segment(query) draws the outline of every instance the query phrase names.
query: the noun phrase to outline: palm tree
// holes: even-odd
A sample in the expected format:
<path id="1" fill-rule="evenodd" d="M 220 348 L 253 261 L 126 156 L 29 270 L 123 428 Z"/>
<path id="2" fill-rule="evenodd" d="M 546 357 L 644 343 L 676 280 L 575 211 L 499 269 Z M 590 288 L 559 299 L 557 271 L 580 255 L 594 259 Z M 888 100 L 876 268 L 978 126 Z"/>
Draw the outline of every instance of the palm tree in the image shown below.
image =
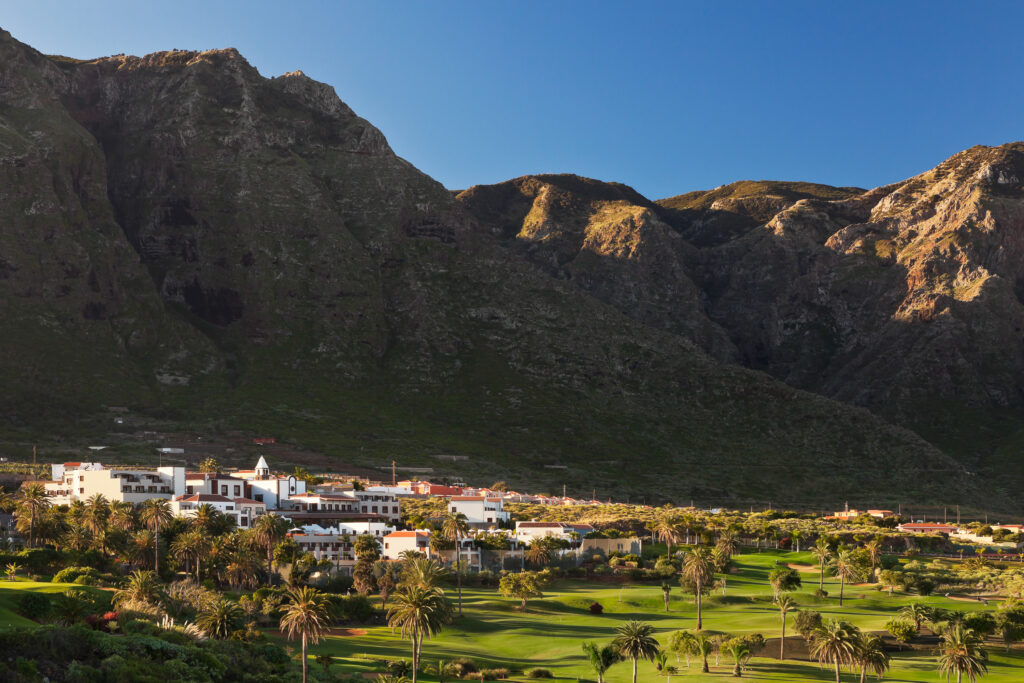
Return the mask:
<path id="1" fill-rule="evenodd" d="M 947 676 L 951 673 L 955 673 L 957 683 L 961 683 L 964 673 L 972 683 L 987 671 L 988 656 L 986 651 L 980 647 L 981 639 L 972 629 L 956 624 L 946 629 L 942 636 L 942 641 L 939 648 L 939 671 Z"/>
<path id="2" fill-rule="evenodd" d="M 671 548 L 673 543 L 679 543 L 682 537 L 679 520 L 669 512 L 662 512 L 653 524 L 652 529 L 655 538 L 667 544 L 667 556 L 672 557 Z"/>
<path id="3" fill-rule="evenodd" d="M 282 608 L 282 616 L 280 622 L 280 628 L 290 640 L 301 637 L 302 659 L 302 682 L 306 683 L 308 678 L 307 645 L 310 641 L 314 644 L 318 643 L 328 627 L 329 620 L 326 597 L 316 589 L 306 586 L 288 590 L 288 602 Z"/>
<path id="4" fill-rule="evenodd" d="M 932 615 L 932 610 L 927 606 L 921 602 L 915 601 L 901 607 L 898 613 L 899 616 L 913 622 L 915 626 L 916 633 L 919 635 L 922 623 L 930 619 Z"/>
<path id="5" fill-rule="evenodd" d="M 637 683 L 637 665 L 640 658 L 653 661 L 660 650 L 659 645 L 653 634 L 653 627 L 646 623 L 635 621 L 630 621 L 616 628 L 617 635 L 613 642 L 613 646 L 622 658 L 632 660 L 633 665 L 632 672 L 632 682 Z"/>
<path id="6" fill-rule="evenodd" d="M 192 518 L 196 527 L 210 533 L 217 523 L 220 512 L 212 505 L 208 503 L 202 503 L 193 510 Z"/>
<path id="7" fill-rule="evenodd" d="M 122 604 L 128 602 L 137 602 L 153 604 L 158 602 L 161 592 L 161 584 L 156 574 L 147 570 L 136 570 L 128 577 L 124 586 L 115 593 L 114 600 L 116 604 Z"/>
<path id="8" fill-rule="evenodd" d="M 686 553 L 683 562 L 683 577 L 694 584 L 695 588 L 697 613 L 697 630 L 702 629 L 702 607 L 701 596 L 704 586 L 709 584 L 714 574 L 714 567 L 713 558 L 708 549 L 698 545 Z"/>
<path id="9" fill-rule="evenodd" d="M 780 644 L 780 661 L 784 661 L 784 653 L 786 630 L 786 621 L 787 613 L 797 606 L 792 597 L 787 595 L 783 595 L 776 599 L 776 605 L 780 611 L 782 626 Z"/>
<path id="10" fill-rule="evenodd" d="M 129 557 L 136 566 L 147 563 L 154 554 L 156 550 L 155 534 L 147 528 L 136 533 L 132 537 L 128 552 Z"/>
<path id="11" fill-rule="evenodd" d="M 201 569 L 203 557 L 210 546 L 210 540 L 202 530 L 194 529 L 178 535 L 172 544 L 171 551 L 179 561 L 183 563 L 188 571 L 190 566 L 194 565 L 197 583 L 201 580 Z"/>
<path id="12" fill-rule="evenodd" d="M 860 683 L 865 683 L 867 671 L 872 670 L 879 679 L 888 671 L 890 664 L 890 657 L 886 651 L 883 639 L 876 635 L 861 635 L 857 640 L 857 648 L 855 656 L 855 662 L 860 668 Z"/>
<path id="13" fill-rule="evenodd" d="M 268 587 L 271 582 L 272 572 L 273 550 L 287 535 L 288 522 L 279 516 L 271 514 L 265 514 L 256 518 L 252 526 L 253 537 L 257 545 L 266 551 Z"/>
<path id="14" fill-rule="evenodd" d="M 751 656 L 751 651 L 749 645 L 741 639 L 736 638 L 726 642 L 722 647 L 734 660 L 733 677 L 742 677 L 742 666 Z"/>
<path id="15" fill-rule="evenodd" d="M 587 656 L 590 664 L 598 678 L 598 683 L 604 683 L 603 677 L 606 671 L 613 665 L 622 660 L 618 650 L 614 644 L 608 644 L 603 646 L 599 646 L 593 642 L 584 642 L 582 646 L 584 652 Z"/>
<path id="16" fill-rule="evenodd" d="M 207 633 L 209 637 L 222 640 L 227 639 L 238 627 L 244 617 L 244 613 L 237 603 L 222 598 L 198 615 L 195 622 L 197 626 Z M 303 649 L 303 656 L 305 665 L 305 649 Z"/>
<path id="17" fill-rule="evenodd" d="M 438 633 L 449 620 L 452 614 L 451 605 L 441 590 L 435 587 L 426 588 L 411 584 L 399 590 L 392 599 L 392 604 L 388 611 L 388 623 L 393 628 L 400 628 L 402 637 L 412 640 L 413 660 L 413 683 L 417 680 L 420 658 L 421 641 Z"/>
<path id="18" fill-rule="evenodd" d="M 234 589 L 245 588 L 254 588 L 257 582 L 259 563 L 248 551 L 238 550 L 231 554 L 225 567 L 225 575 L 229 583 Z"/>
<path id="19" fill-rule="evenodd" d="M 714 642 L 704 634 L 699 632 L 693 635 L 692 639 L 687 640 L 689 651 L 701 658 L 702 662 L 702 673 L 709 673 L 708 657 L 714 650 Z"/>
<path id="20" fill-rule="evenodd" d="M 34 547 L 35 543 L 35 525 L 38 513 L 47 508 L 50 503 L 44 486 L 40 483 L 31 483 L 25 485 L 21 490 L 19 498 L 19 507 L 23 510 L 27 511 L 30 520 L 29 533 L 29 547 Z"/>
<path id="21" fill-rule="evenodd" d="M 146 501 L 142 504 L 140 512 L 140 519 L 147 528 L 154 533 L 154 571 L 159 573 L 159 530 L 170 523 L 173 517 L 170 503 L 167 499 L 154 498 Z"/>
<path id="22" fill-rule="evenodd" d="M 534 565 L 539 566 L 543 566 L 547 564 L 551 561 L 551 551 L 548 542 L 542 538 L 536 538 L 530 544 L 524 553 L 524 559 Z"/>
<path id="23" fill-rule="evenodd" d="M 861 569 L 856 565 L 855 560 L 852 554 L 849 550 L 841 550 L 836 557 L 832 559 L 830 565 L 834 574 L 840 578 L 841 583 L 841 587 L 839 599 L 839 606 L 841 607 L 843 603 L 844 590 L 846 582 L 859 580 L 862 576 Z"/>
<path id="24" fill-rule="evenodd" d="M 134 514 L 134 508 L 131 503 L 124 501 L 115 501 L 110 504 L 110 513 L 109 522 L 111 526 L 125 532 L 132 532 L 136 527 L 136 520 Z"/>
<path id="25" fill-rule="evenodd" d="M 819 592 L 823 591 L 823 581 L 826 564 L 832 556 L 832 551 L 826 538 L 824 537 L 819 537 L 816 542 L 815 546 L 811 551 L 815 556 L 819 564 Z"/>
<path id="26" fill-rule="evenodd" d="M 82 524 L 72 522 L 63 535 L 63 542 L 69 547 L 77 551 L 85 550 L 89 545 L 91 540 L 91 536 L 89 532 Z"/>
<path id="27" fill-rule="evenodd" d="M 669 610 L 670 595 L 672 588 L 672 583 L 666 581 L 661 584 L 661 588 L 663 593 L 664 607 L 666 612 L 670 611 Z"/>
<path id="28" fill-rule="evenodd" d="M 795 548 L 795 552 L 800 553 L 800 540 L 804 537 L 805 533 L 797 528 L 790 533 L 790 537 L 794 544 Z"/>
<path id="29" fill-rule="evenodd" d="M 461 539 L 469 534 L 469 529 L 466 514 L 458 512 L 451 512 L 445 517 L 441 531 L 443 536 L 449 540 L 454 541 L 455 547 L 456 572 L 458 596 L 458 613 L 461 618 L 462 614 L 461 589 Z"/>
<path id="30" fill-rule="evenodd" d="M 54 612 L 58 622 L 65 626 L 71 626 L 87 614 L 92 604 L 89 594 L 82 588 L 71 588 L 55 595 L 53 601 Z"/>
<path id="31" fill-rule="evenodd" d="M 827 662 L 834 665 L 836 683 L 840 683 L 840 667 L 853 664 L 856 658 L 858 629 L 847 622 L 831 619 L 814 629 L 811 636 L 811 654 L 823 664 Z"/>
<path id="32" fill-rule="evenodd" d="M 874 538 L 864 544 L 864 547 L 867 552 L 871 562 L 871 571 L 873 572 L 880 562 L 882 553 L 882 540 L 879 538 Z"/>
<path id="33" fill-rule="evenodd" d="M 16 563 L 10 563 L 6 565 L 6 571 L 8 580 L 12 582 L 16 580 L 16 576 L 17 572 L 21 570 L 22 566 Z"/>
<path id="34" fill-rule="evenodd" d="M 401 584 L 407 586 L 418 586 L 422 588 L 433 588 L 438 587 L 447 575 L 447 570 L 437 561 L 429 558 L 413 556 L 403 561 Z"/>
<path id="35" fill-rule="evenodd" d="M 92 533 L 94 537 L 100 537 L 107 526 L 110 513 L 109 502 L 103 494 L 97 493 L 89 497 L 85 502 L 85 515 L 83 521 L 87 529 Z"/>
<path id="36" fill-rule="evenodd" d="M 727 529 L 721 533 L 715 546 L 726 558 L 730 558 L 737 553 L 739 546 L 739 539 L 737 533 Z"/>

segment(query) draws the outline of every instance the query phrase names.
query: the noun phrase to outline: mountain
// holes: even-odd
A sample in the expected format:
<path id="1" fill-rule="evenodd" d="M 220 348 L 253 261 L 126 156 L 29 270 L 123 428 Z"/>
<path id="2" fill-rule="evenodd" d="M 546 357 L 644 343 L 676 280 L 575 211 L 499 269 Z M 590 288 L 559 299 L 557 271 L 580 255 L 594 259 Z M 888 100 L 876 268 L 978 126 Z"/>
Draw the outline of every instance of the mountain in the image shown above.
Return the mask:
<path id="1" fill-rule="evenodd" d="M 1020 504 L 973 475 L 976 463 L 958 461 L 917 434 L 789 372 L 782 352 L 755 338 L 751 318 L 775 307 L 788 322 L 801 303 L 783 306 L 794 283 L 779 282 L 780 292 L 749 292 L 759 277 L 787 277 L 823 258 L 864 258 L 829 245 L 833 234 L 871 216 L 870 193 L 807 186 L 784 191 L 770 223 L 760 225 L 771 184 L 755 202 L 730 192 L 709 201 L 651 202 L 625 186 L 565 176 L 538 176 L 454 194 L 394 154 L 381 132 L 355 114 L 331 89 L 296 72 L 265 79 L 233 49 L 80 60 L 42 55 L 2 32 L 0 39 L 0 164 L 6 177 L 0 207 L 0 375 L 7 390 L 0 401 L 7 443 L 42 437 L 52 444 L 80 444 L 111 432 L 105 407 L 126 406 L 135 421 L 213 438 L 230 433 L 264 434 L 352 464 L 436 467 L 439 473 L 582 494 L 727 504 L 772 500 L 783 505 L 829 505 L 848 498 L 881 504 L 959 502 L 1015 510 Z M 742 218 L 715 236 L 713 212 L 726 210 Z M 817 353 L 812 363 L 829 371 L 834 354 Z M 858 291 L 870 296 L 878 286 L 868 277 Z M 142 449 L 121 445 L 119 454 L 134 458 Z M 450 465 L 436 454 L 468 456 Z M 757 267 L 757 248 L 771 260 Z"/>

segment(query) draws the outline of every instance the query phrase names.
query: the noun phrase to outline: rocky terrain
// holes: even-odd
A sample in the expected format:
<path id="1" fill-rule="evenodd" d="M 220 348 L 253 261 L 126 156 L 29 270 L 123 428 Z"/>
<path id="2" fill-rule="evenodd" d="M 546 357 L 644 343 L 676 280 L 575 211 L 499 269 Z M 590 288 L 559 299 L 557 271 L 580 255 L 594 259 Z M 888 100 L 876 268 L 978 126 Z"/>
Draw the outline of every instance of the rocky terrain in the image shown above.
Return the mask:
<path id="1" fill-rule="evenodd" d="M 108 428 L 110 405 L 187 430 L 259 432 L 358 464 L 437 465 L 437 453 L 470 455 L 444 472 L 599 495 L 726 504 L 759 500 L 791 505 L 911 501 L 1020 506 L 990 469 L 1012 436 L 1020 398 L 1019 147 L 973 149 L 904 184 L 870 191 L 805 184 L 745 183 L 653 203 L 626 186 L 567 176 L 534 176 L 453 194 L 394 154 L 382 133 L 349 109 L 330 88 L 297 72 L 265 79 L 233 49 L 79 60 L 42 55 L 4 33 L 0 35 L 0 360 L 5 438 L 85 438 Z"/>

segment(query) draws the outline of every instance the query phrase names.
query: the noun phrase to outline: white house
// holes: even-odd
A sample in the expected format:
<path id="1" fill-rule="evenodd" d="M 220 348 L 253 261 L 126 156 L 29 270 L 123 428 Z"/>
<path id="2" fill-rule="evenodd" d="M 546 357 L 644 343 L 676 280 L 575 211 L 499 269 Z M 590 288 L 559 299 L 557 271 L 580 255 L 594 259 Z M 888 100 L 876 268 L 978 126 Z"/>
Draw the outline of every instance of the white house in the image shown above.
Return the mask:
<path id="1" fill-rule="evenodd" d="M 569 541 L 574 540 L 576 535 L 581 539 L 588 533 L 594 531 L 594 527 L 588 524 L 581 524 L 557 522 L 519 521 L 516 525 L 515 535 L 522 543 L 528 543 L 538 538 L 553 537 Z"/>
<path id="2" fill-rule="evenodd" d="M 199 493 L 191 495 L 184 495 L 176 497 L 171 501 L 173 515 L 189 518 L 195 516 L 196 509 L 203 504 L 208 504 L 221 513 L 234 519 L 237 526 L 241 528 L 249 528 L 256 517 L 266 513 L 266 507 L 263 503 L 253 500 L 239 497 L 234 499 L 217 494 Z"/>
<path id="3" fill-rule="evenodd" d="M 303 494 L 306 490 L 306 482 L 291 475 L 272 475 L 265 458 L 261 456 L 254 470 L 241 470 L 233 473 L 233 477 L 244 480 L 249 488 L 245 495 L 254 500 L 265 503 L 268 510 L 287 508 L 289 499 L 296 494 Z"/>
<path id="4" fill-rule="evenodd" d="M 299 546 L 302 550 L 313 554 L 318 560 L 326 558 L 333 562 L 338 569 L 349 574 L 356 559 L 353 546 L 355 539 L 361 535 L 370 535 L 382 542 L 382 539 L 395 531 L 394 527 L 379 521 L 355 521 L 343 523 L 330 527 L 324 527 L 314 524 L 293 528 L 288 534 Z"/>
<path id="5" fill-rule="evenodd" d="M 52 467 L 52 472 L 61 476 L 45 483 L 44 487 L 53 505 L 68 504 L 76 500 L 85 500 L 100 493 L 109 501 L 124 501 L 136 504 L 154 498 L 170 499 L 185 492 L 185 469 L 181 467 L 160 467 L 153 469 L 119 467 L 115 466 L 105 467 L 97 463 L 66 463 Z"/>
<path id="6" fill-rule="evenodd" d="M 504 508 L 502 499 L 483 496 L 453 496 L 449 499 L 448 506 L 449 512 L 465 514 L 468 525 L 480 528 L 496 527 L 509 521 L 509 513 Z"/>

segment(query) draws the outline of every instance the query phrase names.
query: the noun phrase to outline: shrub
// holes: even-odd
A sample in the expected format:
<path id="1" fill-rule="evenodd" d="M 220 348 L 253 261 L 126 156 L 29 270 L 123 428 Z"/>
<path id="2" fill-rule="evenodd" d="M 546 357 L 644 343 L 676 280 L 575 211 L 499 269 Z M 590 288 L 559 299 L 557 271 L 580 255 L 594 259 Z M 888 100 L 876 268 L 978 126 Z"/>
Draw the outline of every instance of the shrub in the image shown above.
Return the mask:
<path id="1" fill-rule="evenodd" d="M 593 614 L 598 615 L 603 613 L 603 606 L 599 603 L 595 601 L 588 608 L 590 613 Z"/>
<path id="2" fill-rule="evenodd" d="M 356 594 L 349 596 L 338 596 L 334 598 L 331 613 L 334 619 L 339 622 L 357 622 L 364 623 L 370 620 L 375 614 L 375 609 L 369 597 L 361 594 Z"/>
<path id="3" fill-rule="evenodd" d="M 533 668 L 525 672 L 528 678 L 539 679 L 543 678 L 548 679 L 553 678 L 553 674 L 550 670 L 543 668 Z"/>
<path id="4" fill-rule="evenodd" d="M 814 596 L 822 599 L 827 598 L 829 594 L 828 591 L 819 588 L 814 591 Z"/>
<path id="5" fill-rule="evenodd" d="M 50 599 L 46 594 L 33 592 L 29 592 L 21 597 L 18 604 L 18 613 L 25 617 L 36 621 L 40 621 L 46 618 L 51 613 L 51 603 Z"/>
<path id="6" fill-rule="evenodd" d="M 445 668 L 446 672 L 455 677 L 461 678 L 477 672 L 478 668 L 476 664 L 472 659 L 466 658 L 457 658 L 449 662 Z"/>
<path id="7" fill-rule="evenodd" d="M 916 634 L 916 628 L 914 623 L 900 619 L 895 619 L 887 622 L 885 626 L 887 632 L 896 640 L 900 643 L 900 647 L 911 640 Z"/>
<path id="8" fill-rule="evenodd" d="M 507 668 L 495 668 L 491 669 L 483 669 L 479 671 L 480 680 L 501 680 L 506 679 L 511 675 L 511 671 Z"/>
<path id="9" fill-rule="evenodd" d="M 412 664 L 408 660 L 402 659 L 397 660 L 390 660 L 385 663 L 384 669 L 385 673 L 398 677 L 407 676 L 412 673 Z"/>
<path id="10" fill-rule="evenodd" d="M 72 566 L 60 570 L 53 578 L 53 583 L 76 583 L 80 585 L 95 585 L 99 584 L 100 580 L 99 572 L 92 567 Z"/>

